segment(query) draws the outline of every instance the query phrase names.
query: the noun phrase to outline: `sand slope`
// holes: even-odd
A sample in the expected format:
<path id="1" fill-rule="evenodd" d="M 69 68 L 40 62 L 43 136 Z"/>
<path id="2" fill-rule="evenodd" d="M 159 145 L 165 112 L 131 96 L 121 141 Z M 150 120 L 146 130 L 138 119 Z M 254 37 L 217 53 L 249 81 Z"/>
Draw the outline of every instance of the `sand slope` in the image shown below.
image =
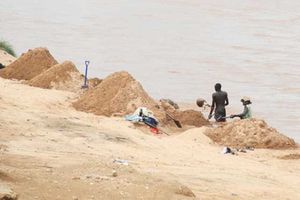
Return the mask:
<path id="1" fill-rule="evenodd" d="M 267 125 L 265 121 L 258 119 L 247 119 L 245 120 L 239 120 L 227 123 L 224 125 L 214 129 L 209 129 L 206 133 L 212 140 L 219 144 L 225 145 L 225 146 L 241 148 L 245 147 L 266 148 L 278 149 L 291 148 L 296 147 L 295 141 L 280 133 L 275 129 Z"/>
<path id="2" fill-rule="evenodd" d="M 220 154 L 222 147 L 214 145 L 209 138 L 204 135 L 205 128 L 195 128 L 181 134 L 169 137 L 147 135 L 136 129 L 129 123 L 120 118 L 109 118 L 81 112 L 74 110 L 70 104 L 77 97 L 76 93 L 54 90 L 48 90 L 27 86 L 11 80 L 0 79 L 0 130 L 1 160 L 0 165 L 2 175 L 0 181 L 11 186 L 14 191 L 19 194 L 21 200 L 26 199 L 131 199 L 197 199 L 218 200 L 231 199 L 235 200 L 270 199 L 280 200 L 285 199 L 300 199 L 299 189 L 300 181 L 300 160 L 283 160 L 276 157 L 292 154 L 300 154 L 299 150 L 274 151 L 270 150 L 257 150 L 235 156 Z M 120 165 L 113 162 L 117 158 L 128 160 L 129 165 Z M 117 177 L 111 176 L 114 169 L 117 173 Z M 189 197 L 191 191 L 197 197 Z"/>
<path id="3" fill-rule="evenodd" d="M 56 64 L 57 64 L 57 62 L 46 48 L 36 48 L 34 49 L 29 51 L 21 55 L 19 58 L 9 65 L 4 69 L 0 70 L 0 76 L 4 78 L 11 79 L 25 80 L 29 80 L 38 75 L 52 66 Z"/>
<path id="4" fill-rule="evenodd" d="M 201 112 L 191 109 L 176 109 L 170 104 L 163 101 L 160 101 L 160 105 L 166 113 L 172 117 L 173 118 L 179 121 L 181 125 L 186 126 L 190 126 L 199 127 L 203 126 L 210 125 L 209 121 L 205 118 Z"/>
<path id="5" fill-rule="evenodd" d="M 9 65 L 10 64 L 17 59 L 15 57 L 0 49 L 0 63 L 4 65 L 5 66 Z"/>
<path id="6" fill-rule="evenodd" d="M 80 90 L 84 78 L 83 77 L 77 69 L 75 65 L 70 61 L 64 61 L 66 62 L 52 66 L 52 67 L 33 78 L 28 82 L 28 84 L 35 87 L 39 87 L 47 89 L 52 89 L 50 88 L 61 90 L 72 91 L 76 91 Z"/>
<path id="7" fill-rule="evenodd" d="M 135 111 L 139 106 L 144 106 L 150 108 L 154 107 L 156 104 L 154 100 L 145 92 L 140 83 L 137 82 L 131 75 L 124 71 L 115 73 L 109 76 L 102 81 L 100 85 L 93 90 L 90 90 L 80 97 L 78 101 L 73 104 L 76 109 L 83 111 L 91 112 L 98 115 L 110 116 L 116 113 L 128 114 Z"/>

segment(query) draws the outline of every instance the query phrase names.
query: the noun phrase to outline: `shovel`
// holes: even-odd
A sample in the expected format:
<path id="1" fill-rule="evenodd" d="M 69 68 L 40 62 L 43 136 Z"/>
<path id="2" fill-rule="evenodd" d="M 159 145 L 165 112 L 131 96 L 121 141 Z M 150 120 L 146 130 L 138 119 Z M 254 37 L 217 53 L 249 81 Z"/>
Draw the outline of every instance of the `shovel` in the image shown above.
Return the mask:
<path id="1" fill-rule="evenodd" d="M 167 113 L 165 114 L 172 119 L 175 123 L 178 128 L 182 128 L 182 127 L 181 123 L 177 120 L 175 119 Z"/>

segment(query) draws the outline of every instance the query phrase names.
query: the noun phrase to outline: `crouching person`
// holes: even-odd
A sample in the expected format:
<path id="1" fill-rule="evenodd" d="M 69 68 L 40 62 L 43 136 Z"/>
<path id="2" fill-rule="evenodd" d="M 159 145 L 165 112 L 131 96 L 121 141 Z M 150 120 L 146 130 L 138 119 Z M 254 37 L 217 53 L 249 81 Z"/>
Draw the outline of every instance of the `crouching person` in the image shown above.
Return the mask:
<path id="1" fill-rule="evenodd" d="M 242 119 L 247 119 L 252 117 L 252 114 L 250 104 L 252 104 L 252 103 L 249 97 L 244 97 L 241 99 L 242 105 L 243 103 L 244 108 L 243 112 L 241 114 L 231 115 L 230 114 L 230 118 L 240 117 L 238 118 Z"/>

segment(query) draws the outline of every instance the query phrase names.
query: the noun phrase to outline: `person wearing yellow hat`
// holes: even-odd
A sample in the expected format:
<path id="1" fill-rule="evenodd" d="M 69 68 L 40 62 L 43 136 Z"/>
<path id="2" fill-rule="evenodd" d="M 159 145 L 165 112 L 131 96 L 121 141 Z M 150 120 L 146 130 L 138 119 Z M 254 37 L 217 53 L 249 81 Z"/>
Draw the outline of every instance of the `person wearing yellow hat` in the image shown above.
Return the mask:
<path id="1" fill-rule="evenodd" d="M 241 99 L 242 105 L 243 103 L 244 108 L 243 112 L 241 114 L 231 115 L 230 114 L 230 118 L 240 117 L 238 118 L 242 119 L 247 119 L 252 117 L 251 108 L 249 105 L 252 104 L 252 103 L 249 97 L 244 97 Z"/>

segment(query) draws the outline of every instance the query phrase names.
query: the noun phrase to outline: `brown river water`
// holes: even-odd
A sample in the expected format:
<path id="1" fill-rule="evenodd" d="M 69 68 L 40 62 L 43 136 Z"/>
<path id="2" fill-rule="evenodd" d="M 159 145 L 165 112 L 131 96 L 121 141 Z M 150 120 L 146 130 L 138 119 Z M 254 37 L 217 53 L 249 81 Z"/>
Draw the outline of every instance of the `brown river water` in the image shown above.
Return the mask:
<path id="1" fill-rule="evenodd" d="M 206 98 L 210 103 L 214 84 L 218 82 L 222 83 L 223 89 L 229 93 L 231 110 L 243 110 L 239 100 L 243 96 L 250 96 L 253 102 L 252 109 L 255 116 L 265 119 L 269 124 L 285 134 L 300 142 L 300 1 L 296 0 L 281 1 L 277 0 L 263 0 L 257 1 L 247 0 L 149 0 L 45 0 L 0 0 L 0 39 L 8 40 L 19 54 L 30 48 L 42 46 L 47 47 L 58 61 L 72 60 L 83 73 L 84 71 L 84 60 L 91 60 L 89 76 L 103 77 L 118 70 L 125 70 L 130 72 L 154 98 L 170 98 L 177 101 L 193 103 L 197 97 Z"/>

